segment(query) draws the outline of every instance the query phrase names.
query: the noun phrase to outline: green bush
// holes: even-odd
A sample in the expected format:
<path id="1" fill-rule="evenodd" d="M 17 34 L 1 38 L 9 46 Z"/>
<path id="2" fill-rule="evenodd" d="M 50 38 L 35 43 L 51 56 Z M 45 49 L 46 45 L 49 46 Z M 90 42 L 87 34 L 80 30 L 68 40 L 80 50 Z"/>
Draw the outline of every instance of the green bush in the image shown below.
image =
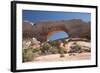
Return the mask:
<path id="1" fill-rule="evenodd" d="M 52 46 L 48 43 L 46 42 L 45 42 L 42 47 L 41 50 L 42 55 L 44 55 L 51 54 L 50 50 Z"/>
<path id="2" fill-rule="evenodd" d="M 50 54 L 58 54 L 58 49 L 55 47 L 53 47 L 48 50 L 52 53 Z"/>
<path id="3" fill-rule="evenodd" d="M 40 56 L 41 55 L 41 51 L 40 48 L 33 48 L 32 51 L 35 56 Z"/>
<path id="4" fill-rule="evenodd" d="M 70 48 L 69 54 L 70 53 L 81 53 L 81 47 L 82 46 L 78 45 L 75 41 Z"/>
<path id="5" fill-rule="evenodd" d="M 57 41 L 53 41 L 49 44 L 51 44 L 51 46 L 57 46 Z"/>
<path id="6" fill-rule="evenodd" d="M 44 44 L 41 49 L 42 55 L 55 54 L 59 54 L 59 48 L 57 46 L 57 41 L 55 42 L 54 40 L 53 42 L 49 44 L 50 43 L 44 43 Z M 66 52 L 65 47 L 64 49 L 63 47 L 62 52 L 63 50 L 65 54 Z M 51 44 L 52 44 L 52 45 L 51 46 Z"/>
<path id="7" fill-rule="evenodd" d="M 32 60 L 34 57 L 33 53 L 31 49 L 24 49 L 22 50 L 23 54 L 22 52 L 23 60 L 23 62 L 32 61 Z"/>
<path id="8" fill-rule="evenodd" d="M 23 62 L 31 61 L 35 60 L 33 59 L 37 57 L 40 56 L 41 52 L 42 51 L 38 48 L 27 48 L 29 49 L 24 49 L 22 50 Z"/>

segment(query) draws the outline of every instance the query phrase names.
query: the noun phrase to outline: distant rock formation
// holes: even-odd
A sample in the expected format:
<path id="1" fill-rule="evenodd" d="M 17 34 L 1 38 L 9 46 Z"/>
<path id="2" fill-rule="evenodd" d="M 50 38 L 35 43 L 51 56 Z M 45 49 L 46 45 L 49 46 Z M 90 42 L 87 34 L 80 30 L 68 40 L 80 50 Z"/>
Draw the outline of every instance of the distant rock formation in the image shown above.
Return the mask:
<path id="1" fill-rule="evenodd" d="M 52 21 L 38 22 L 33 25 L 28 22 L 23 22 L 23 38 L 33 38 L 33 37 L 37 38 L 38 41 L 43 42 L 47 41 L 48 37 L 49 36 L 55 31 L 63 31 L 67 33 L 68 33 L 69 37 L 75 38 L 73 37 L 78 38 L 78 37 L 81 38 L 85 38 L 89 40 L 91 39 L 91 26 L 90 22 L 85 22 L 79 19 L 73 19 L 71 20 L 66 20 L 56 21 Z"/>

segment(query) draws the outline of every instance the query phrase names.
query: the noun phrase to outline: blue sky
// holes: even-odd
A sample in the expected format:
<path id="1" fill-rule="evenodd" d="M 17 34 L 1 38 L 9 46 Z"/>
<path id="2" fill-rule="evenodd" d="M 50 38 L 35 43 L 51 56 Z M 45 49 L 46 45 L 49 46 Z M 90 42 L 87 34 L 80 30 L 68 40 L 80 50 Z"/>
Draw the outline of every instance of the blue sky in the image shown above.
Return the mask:
<path id="1" fill-rule="evenodd" d="M 22 20 L 25 21 L 29 21 L 35 23 L 35 22 L 44 21 L 51 21 L 64 20 L 76 19 L 80 19 L 86 22 L 89 22 L 91 19 L 91 14 L 90 13 L 86 13 L 72 12 L 63 12 L 49 11 L 42 11 L 28 10 L 23 10 L 22 16 Z M 66 37 L 69 35 L 63 32 L 59 32 L 57 33 L 56 33 L 49 38 L 49 40 L 55 40 L 59 38 L 64 38 L 66 35 Z"/>
<path id="2" fill-rule="evenodd" d="M 56 40 L 62 38 L 63 38 L 67 37 L 65 38 L 69 37 L 67 33 L 63 31 L 59 31 L 61 32 L 58 32 L 49 37 L 48 40 L 51 41 Z M 58 35 L 59 35 L 59 36 L 58 37 Z"/>
<path id="3" fill-rule="evenodd" d="M 90 13 L 86 13 L 72 12 L 58 12 L 54 11 L 56 12 L 52 11 L 39 11 L 27 10 L 23 10 L 23 20 L 27 20 L 33 22 L 43 21 L 47 21 L 51 20 L 49 21 L 54 20 L 64 20 L 77 19 L 82 19 L 82 20 L 87 22 L 91 20 L 91 14 Z"/>

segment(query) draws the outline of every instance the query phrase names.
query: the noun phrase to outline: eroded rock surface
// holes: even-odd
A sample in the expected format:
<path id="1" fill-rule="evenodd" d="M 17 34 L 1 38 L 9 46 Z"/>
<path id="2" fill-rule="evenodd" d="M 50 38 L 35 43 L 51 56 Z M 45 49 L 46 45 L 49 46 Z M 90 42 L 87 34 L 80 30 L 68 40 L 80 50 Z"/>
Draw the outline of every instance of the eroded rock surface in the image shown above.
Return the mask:
<path id="1" fill-rule="evenodd" d="M 38 41 L 43 42 L 47 41 L 48 36 L 49 36 L 55 31 L 63 31 L 67 33 L 68 33 L 69 37 L 71 37 L 75 38 L 73 37 L 77 38 L 75 37 L 80 38 L 85 38 L 89 40 L 91 39 L 90 35 L 91 35 L 90 31 L 92 30 L 90 28 L 91 26 L 89 22 L 85 22 L 79 19 L 73 19 L 71 20 L 66 20 L 56 21 L 52 21 L 38 22 L 33 25 L 28 22 L 23 22 L 23 38 L 33 38 L 33 37 L 37 38 Z"/>

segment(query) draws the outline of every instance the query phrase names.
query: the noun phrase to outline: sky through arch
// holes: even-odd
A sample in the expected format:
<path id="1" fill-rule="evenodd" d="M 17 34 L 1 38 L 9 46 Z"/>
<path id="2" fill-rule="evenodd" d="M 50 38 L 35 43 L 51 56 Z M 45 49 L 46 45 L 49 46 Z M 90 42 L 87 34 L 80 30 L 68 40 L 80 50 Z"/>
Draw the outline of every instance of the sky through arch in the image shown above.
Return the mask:
<path id="1" fill-rule="evenodd" d="M 52 41 L 60 39 L 67 38 L 69 37 L 68 33 L 67 33 L 63 31 L 59 31 L 59 32 L 54 33 L 47 38 L 48 41 Z"/>

